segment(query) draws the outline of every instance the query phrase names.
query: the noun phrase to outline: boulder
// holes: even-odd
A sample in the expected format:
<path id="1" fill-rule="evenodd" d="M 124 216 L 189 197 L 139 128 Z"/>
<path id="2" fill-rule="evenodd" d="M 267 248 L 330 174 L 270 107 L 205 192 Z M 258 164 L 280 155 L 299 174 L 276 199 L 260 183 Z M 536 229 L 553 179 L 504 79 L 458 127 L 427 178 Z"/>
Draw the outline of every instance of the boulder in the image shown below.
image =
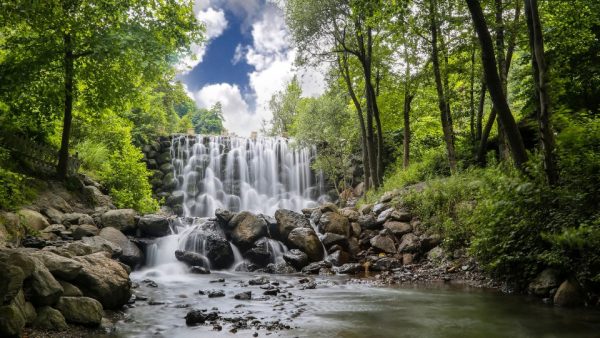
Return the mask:
<path id="1" fill-rule="evenodd" d="M 412 220 L 412 216 L 409 212 L 401 210 L 393 210 L 389 215 L 389 219 L 394 221 L 403 222 L 409 222 Z"/>
<path id="2" fill-rule="evenodd" d="M 171 162 L 171 155 L 170 151 L 166 151 L 164 152 L 159 154 L 156 158 L 157 163 L 160 165 Z"/>
<path id="3" fill-rule="evenodd" d="M 563 282 L 559 287 L 554 296 L 554 304 L 559 306 L 568 307 L 583 306 L 585 303 L 585 296 L 578 282 L 572 279 L 570 279 Z"/>
<path id="4" fill-rule="evenodd" d="M 22 269 L 17 266 L 7 264 L 4 262 L 0 262 L 0 276 L 3 276 L 0 279 L 0 305 L 10 303 L 17 295 L 21 289 L 25 278 L 25 275 Z"/>
<path id="5" fill-rule="evenodd" d="M 209 268 L 202 266 L 191 266 L 189 272 L 195 274 L 209 274 L 211 273 Z"/>
<path id="6" fill-rule="evenodd" d="M 396 221 L 388 221 L 384 223 L 384 229 L 388 229 L 389 230 L 396 236 L 400 237 L 405 234 L 408 233 L 412 232 L 412 226 L 408 223 Z"/>
<path id="7" fill-rule="evenodd" d="M 29 249 L 10 249 L 8 250 L 0 250 L 0 262 L 10 266 L 16 266 L 21 269 L 23 273 L 24 279 L 30 277 L 35 269 L 36 263 L 31 256 Z"/>
<path id="8" fill-rule="evenodd" d="M 63 297 L 79 297 L 83 296 L 83 293 L 74 285 L 68 282 L 60 280 L 58 280 L 60 284 L 64 291 L 63 292 Z"/>
<path id="9" fill-rule="evenodd" d="M 372 214 L 373 212 L 376 216 L 378 215 L 382 212 L 390 208 L 390 205 L 387 203 L 378 203 L 374 205 L 372 209 Z"/>
<path id="10" fill-rule="evenodd" d="M 345 236 L 333 233 L 327 232 L 329 233 L 325 233 L 322 237 L 321 240 L 326 249 L 329 249 L 336 244 L 342 246 L 340 247 L 348 248 L 348 240 Z"/>
<path id="11" fill-rule="evenodd" d="M 46 208 L 42 209 L 42 213 L 46 216 L 51 224 L 62 224 L 63 218 L 63 213 L 53 208 L 49 207 L 50 208 Z"/>
<path id="12" fill-rule="evenodd" d="M 99 236 L 116 245 L 121 249 L 121 254 L 118 259 L 132 268 L 134 268 L 143 262 L 144 256 L 141 250 L 132 242 L 120 231 L 115 228 L 111 227 L 106 227 L 101 230 Z"/>
<path id="13" fill-rule="evenodd" d="M 101 303 L 94 299 L 87 297 L 61 297 L 59 301 L 56 305 L 56 309 L 60 311 L 64 318 L 67 322 L 89 326 L 99 326 L 102 320 L 103 310 Z"/>
<path id="14" fill-rule="evenodd" d="M 309 216 L 309 219 L 311 223 L 316 225 L 319 224 L 321 216 L 323 215 L 322 211 L 318 208 L 312 210 Z"/>
<path id="15" fill-rule="evenodd" d="M 211 261 L 211 267 L 214 269 L 225 269 L 230 267 L 234 262 L 235 258 L 231 246 L 227 240 L 215 234 L 209 234 L 206 238 L 206 243 L 205 250 L 207 258 Z"/>
<path id="16" fill-rule="evenodd" d="M 309 264 L 302 269 L 302 273 L 309 274 L 318 274 L 321 269 L 326 268 L 331 268 L 332 266 L 331 262 L 325 261 L 317 261 L 319 262 L 314 262 Z"/>
<path id="17" fill-rule="evenodd" d="M 390 257 L 383 257 L 376 260 L 370 265 L 370 269 L 374 271 L 389 271 L 396 268 L 400 267 L 402 264 L 402 262 L 396 258 Z"/>
<path id="18" fill-rule="evenodd" d="M 204 324 L 207 321 L 211 321 L 215 320 L 219 317 L 217 312 L 215 311 L 210 312 L 206 312 L 206 310 L 191 310 L 186 314 L 185 318 L 187 326 L 195 326 L 200 324 Z"/>
<path id="19" fill-rule="evenodd" d="M 20 337 L 24 326 L 30 321 L 32 313 L 35 319 L 35 310 L 29 303 L 26 303 L 22 291 L 7 305 L 0 305 L 0 337 Z M 29 306 L 25 305 L 29 304 Z"/>
<path id="20" fill-rule="evenodd" d="M 400 244 L 398 248 L 398 252 L 402 253 L 406 252 L 413 253 L 420 251 L 421 247 L 421 243 L 419 237 L 412 233 L 409 233 L 404 235 L 403 234 Z"/>
<path id="21" fill-rule="evenodd" d="M 116 261 L 112 260 L 109 254 L 102 252 L 92 254 L 73 258 L 82 264 L 83 268 L 81 272 L 73 282 L 82 291 L 85 296 L 99 300 L 105 309 L 117 309 L 128 302 L 131 296 L 131 283 L 128 272 L 123 266 Z"/>
<path id="22" fill-rule="evenodd" d="M 49 271 L 41 260 L 37 258 L 34 258 L 35 268 L 31 276 L 31 280 L 25 286 L 26 290 L 28 290 L 29 300 L 37 306 L 52 305 L 56 303 L 63 293 L 62 287 Z"/>
<path id="23" fill-rule="evenodd" d="M 371 213 L 373 206 L 372 204 L 366 204 L 359 207 L 359 213 L 362 215 L 367 215 Z"/>
<path id="24" fill-rule="evenodd" d="M 371 246 L 381 252 L 390 253 L 396 253 L 395 241 L 394 240 L 389 234 L 378 234 L 370 240 L 370 242 Z"/>
<path id="25" fill-rule="evenodd" d="M 161 237 L 170 234 L 170 224 L 169 219 L 165 216 L 154 214 L 149 214 L 143 216 L 139 218 L 138 226 L 142 234 L 146 236 L 153 237 Z"/>
<path id="26" fill-rule="evenodd" d="M 31 230 L 40 231 L 44 229 L 50 225 L 46 218 L 43 215 L 36 211 L 28 209 L 22 209 L 17 212 L 18 217 L 19 215 L 21 225 Z"/>
<path id="27" fill-rule="evenodd" d="M 78 240 L 84 237 L 90 237 L 98 235 L 99 231 L 97 227 L 95 225 L 87 224 L 83 224 L 81 225 L 77 225 L 72 227 L 71 232 L 72 230 L 72 235 L 75 240 Z"/>
<path id="28" fill-rule="evenodd" d="M 167 173 L 173 172 L 174 168 L 172 164 L 170 163 L 165 163 L 161 165 L 160 164 L 159 170 L 160 168 L 160 171 L 166 174 Z"/>
<path id="29" fill-rule="evenodd" d="M 427 256 L 426 254 L 428 260 L 434 262 L 440 262 L 444 257 L 444 251 L 440 246 L 436 246 L 427 252 Z"/>
<path id="30" fill-rule="evenodd" d="M 323 246 L 317 235 L 315 231 L 311 228 L 298 227 L 292 230 L 289 234 L 288 238 L 287 243 L 290 248 L 295 248 L 300 250 L 304 252 L 308 255 L 309 261 L 313 262 L 321 260 L 323 258 L 324 252 Z"/>
<path id="31" fill-rule="evenodd" d="M 265 236 L 255 242 L 253 247 L 243 253 L 243 257 L 252 263 L 259 267 L 265 267 L 270 263 L 274 262 L 274 258 L 271 251 L 269 241 Z"/>
<path id="32" fill-rule="evenodd" d="M 376 220 L 373 215 L 369 214 L 365 215 L 363 215 L 359 217 L 358 221 L 357 221 L 361 228 L 362 229 L 371 229 L 369 230 L 378 229 L 381 225 L 377 223 Z"/>
<path id="33" fill-rule="evenodd" d="M 293 249 L 283 254 L 283 259 L 292 266 L 297 269 L 300 270 L 304 267 L 309 263 L 309 259 L 307 254 L 297 249 Z"/>
<path id="34" fill-rule="evenodd" d="M 272 263 L 268 264 L 265 270 L 267 273 L 278 274 L 292 274 L 297 272 L 295 268 L 290 265 L 286 262 L 279 262 L 277 263 Z"/>
<path id="35" fill-rule="evenodd" d="M 232 241 L 243 251 L 250 249 L 255 241 L 262 237 L 266 236 L 268 232 L 267 224 L 264 219 L 244 210 L 243 212 L 238 213 L 230 220 L 229 225 L 232 229 L 231 236 Z"/>
<path id="36" fill-rule="evenodd" d="M 37 309 L 37 316 L 32 325 L 35 328 L 43 330 L 56 331 L 63 331 L 68 329 L 65 319 L 61 312 L 51 307 L 47 306 L 44 306 Z"/>
<path id="37" fill-rule="evenodd" d="M 76 254 L 76 256 L 81 256 L 93 253 L 101 252 L 105 252 L 109 254 L 113 258 L 118 258 L 122 253 L 122 248 L 116 244 L 102 237 L 98 236 L 91 237 L 85 237 L 81 239 L 81 242 L 85 247 L 87 249 L 85 253 L 81 254 Z M 80 244 L 75 242 L 70 245 L 74 248 Z"/>
<path id="38" fill-rule="evenodd" d="M 341 250 L 337 250 L 331 254 L 325 259 L 330 262 L 333 266 L 338 267 L 343 265 L 349 262 L 350 258 L 350 256 L 348 252 Z"/>
<path id="39" fill-rule="evenodd" d="M 339 214 L 347 218 L 351 222 L 356 222 L 360 216 L 360 213 L 353 208 L 341 208 L 343 209 L 339 209 Z"/>
<path id="40" fill-rule="evenodd" d="M 246 292 L 242 292 L 235 295 L 234 298 L 238 300 L 248 300 L 252 299 L 252 292 L 250 291 L 244 291 Z"/>
<path id="41" fill-rule="evenodd" d="M 335 272 L 339 274 L 355 274 L 361 272 L 363 269 L 362 265 L 358 263 L 347 263 L 340 266 L 336 267 L 333 268 L 334 272 Z"/>
<path id="42" fill-rule="evenodd" d="M 419 237 L 421 242 L 421 244 L 423 251 L 426 251 L 438 246 L 442 243 L 442 237 L 440 234 L 436 233 L 425 233 Z"/>
<path id="43" fill-rule="evenodd" d="M 278 228 L 278 232 L 282 239 L 287 239 L 291 231 L 297 228 L 308 228 L 312 229 L 309 221 L 304 215 L 285 209 L 278 209 L 275 214 L 275 218 L 277 221 Z"/>
<path id="44" fill-rule="evenodd" d="M 189 265 L 189 266 L 193 266 L 208 267 L 209 263 L 208 258 L 201 254 L 189 251 L 176 250 L 175 255 L 176 259 Z"/>
<path id="45" fill-rule="evenodd" d="M 72 259 L 59 255 L 50 251 L 44 250 L 40 250 L 32 253 L 32 257 L 33 257 L 40 261 L 51 274 L 56 278 L 68 281 L 75 279 L 78 276 L 82 269 L 82 265 L 76 261 Z"/>
<path id="46" fill-rule="evenodd" d="M 382 224 L 386 222 L 392 213 L 393 212 L 396 210 L 392 208 L 390 208 L 383 211 L 377 215 L 376 220 L 376 221 L 378 224 Z"/>
<path id="47" fill-rule="evenodd" d="M 224 226 L 227 226 L 229 222 L 236 214 L 233 212 L 226 209 L 219 208 L 215 210 L 215 215 L 220 224 Z"/>
<path id="48" fill-rule="evenodd" d="M 544 270 L 529 284 L 528 289 L 529 293 L 539 297 L 547 297 L 552 289 L 559 287 L 558 271 L 549 268 Z"/>
<path id="49" fill-rule="evenodd" d="M 80 213 L 68 213 L 63 215 L 63 217 L 62 224 L 66 226 L 72 225 L 89 224 L 94 224 L 94 221 L 92 217 L 86 214 Z"/>
<path id="50" fill-rule="evenodd" d="M 89 203 L 95 207 L 106 208 L 110 209 L 114 207 L 111 198 L 107 195 L 103 194 L 96 186 L 90 185 L 86 185 L 88 186 L 83 187 L 82 191 L 84 196 Z"/>
<path id="51" fill-rule="evenodd" d="M 167 205 L 173 207 L 177 205 L 181 205 L 183 203 L 185 195 L 183 191 L 175 191 L 167 198 L 166 203 Z"/>
<path id="52" fill-rule="evenodd" d="M 338 208 L 336 204 L 329 202 L 327 202 L 319 206 L 320 211 L 323 213 L 332 212 L 336 213 L 338 212 Z"/>
<path id="53" fill-rule="evenodd" d="M 362 229 L 359 223 L 355 222 L 353 222 L 350 224 L 351 236 L 354 237 L 358 238 L 360 235 L 362 231 Z"/>
<path id="54" fill-rule="evenodd" d="M 348 237 L 350 233 L 350 223 L 347 217 L 341 215 L 336 212 L 325 212 L 320 219 L 320 231 L 323 233 L 333 233 Z"/>
<path id="55" fill-rule="evenodd" d="M 117 209 L 108 211 L 101 216 L 101 220 L 103 227 L 112 227 L 117 229 L 125 233 L 135 233 L 136 227 L 135 218 L 136 214 L 135 210 L 131 209 Z"/>

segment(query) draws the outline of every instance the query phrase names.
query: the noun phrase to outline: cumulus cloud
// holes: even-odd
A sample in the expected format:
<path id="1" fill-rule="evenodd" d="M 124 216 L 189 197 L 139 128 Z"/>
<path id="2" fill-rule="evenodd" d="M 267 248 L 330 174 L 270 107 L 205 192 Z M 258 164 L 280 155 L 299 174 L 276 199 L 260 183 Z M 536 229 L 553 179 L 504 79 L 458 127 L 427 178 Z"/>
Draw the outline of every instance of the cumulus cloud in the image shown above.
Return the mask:
<path id="1" fill-rule="evenodd" d="M 201 44 L 193 44 L 191 47 L 193 57 L 188 57 L 182 60 L 180 66 L 178 67 L 180 71 L 184 73 L 190 70 L 198 64 L 201 63 L 205 54 L 210 41 L 222 35 L 226 28 L 227 28 L 228 22 L 225 16 L 225 12 L 221 9 L 216 10 L 211 7 L 204 8 L 198 7 L 195 12 L 197 21 L 204 24 L 206 30 L 205 33 L 206 41 Z"/>
<path id="2" fill-rule="evenodd" d="M 246 136 L 252 131 L 259 131 L 262 122 L 272 120 L 272 115 L 267 105 L 273 94 L 283 89 L 292 78 L 297 75 L 303 91 L 303 96 L 316 96 L 322 94 L 325 88 L 324 69 L 296 69 L 294 62 L 296 55 L 296 50 L 291 45 L 291 41 L 281 9 L 271 4 L 263 5 L 261 13 L 252 23 L 249 29 L 252 39 L 252 45 L 244 46 L 239 43 L 232 58 L 233 65 L 243 60 L 255 69 L 248 74 L 249 82 L 249 87 L 243 94 L 238 86 L 225 83 L 207 85 L 193 96 L 201 107 L 210 107 L 219 100 L 223 105 L 223 112 L 225 119 L 225 127 L 230 131 L 242 136 Z M 223 0 L 223 2 L 235 3 L 241 11 L 246 5 L 248 11 L 254 10 L 251 4 L 242 5 L 245 1 Z"/>

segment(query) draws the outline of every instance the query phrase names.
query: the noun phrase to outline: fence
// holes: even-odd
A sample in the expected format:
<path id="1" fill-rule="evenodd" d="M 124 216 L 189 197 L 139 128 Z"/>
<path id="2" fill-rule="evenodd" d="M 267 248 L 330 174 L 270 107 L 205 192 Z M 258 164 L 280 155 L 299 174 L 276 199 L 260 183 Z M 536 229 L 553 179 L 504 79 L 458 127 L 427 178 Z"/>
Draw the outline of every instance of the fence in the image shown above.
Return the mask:
<path id="1" fill-rule="evenodd" d="M 52 176 L 56 174 L 58 161 L 58 151 L 54 148 L 48 145 L 35 142 L 22 136 L 21 135 L 0 135 L 0 144 L 11 151 L 13 158 L 35 173 L 38 173 L 44 176 Z M 68 176 L 76 175 L 80 166 L 80 162 L 77 155 L 68 158 L 67 173 Z"/>

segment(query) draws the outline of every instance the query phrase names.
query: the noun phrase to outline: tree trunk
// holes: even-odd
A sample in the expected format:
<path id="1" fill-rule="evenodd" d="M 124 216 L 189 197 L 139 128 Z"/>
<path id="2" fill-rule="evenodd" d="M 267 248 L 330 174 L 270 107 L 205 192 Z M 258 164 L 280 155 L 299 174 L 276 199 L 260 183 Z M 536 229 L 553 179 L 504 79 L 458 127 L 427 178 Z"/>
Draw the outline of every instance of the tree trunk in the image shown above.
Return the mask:
<path id="1" fill-rule="evenodd" d="M 383 165 L 383 138 L 382 127 L 380 119 L 380 115 L 377 102 L 377 94 L 372 83 L 372 31 L 369 26 L 367 29 L 367 39 L 365 61 L 363 64 L 365 71 L 365 80 L 367 95 L 367 100 L 370 100 L 370 107 L 372 111 L 372 114 L 375 120 L 375 125 L 377 133 L 376 144 L 377 149 L 376 158 L 377 186 L 382 184 L 384 168 Z"/>
<path id="2" fill-rule="evenodd" d="M 525 0 L 525 9 L 527 20 L 530 47 L 532 54 L 532 66 L 534 74 L 534 81 L 536 88 L 538 100 L 538 117 L 539 131 L 543 158 L 544 168 L 547 180 L 550 185 L 555 185 L 558 180 L 558 174 L 554 157 L 554 137 L 551 129 L 550 116 L 550 101 L 548 91 L 547 68 L 545 58 L 543 35 L 538 10 L 537 0 Z"/>
<path id="3" fill-rule="evenodd" d="M 457 168 L 456 161 L 456 157 L 454 143 L 454 137 L 452 127 L 452 122 L 450 114 L 450 107 L 444 92 L 444 88 L 442 82 L 439 61 L 439 55 L 437 42 L 438 36 L 436 17 L 436 0 L 430 0 L 429 6 L 430 12 L 430 28 L 432 36 L 432 61 L 438 99 L 438 103 L 441 115 L 441 121 L 448 157 L 451 173 L 455 173 Z"/>
<path id="4" fill-rule="evenodd" d="M 367 142 L 367 135 L 365 127 L 365 123 L 362 110 L 362 107 L 358 99 L 354 90 L 347 61 L 347 53 L 340 57 L 338 55 L 338 64 L 343 77 L 356 110 L 358 117 L 361 134 L 362 155 L 364 176 L 365 191 L 369 189 L 371 185 L 370 167 L 369 160 L 369 148 Z"/>
<path id="5" fill-rule="evenodd" d="M 495 25 L 496 47 L 496 60 L 498 67 L 498 71 L 504 95 L 507 96 L 507 78 L 508 74 L 506 65 L 505 52 L 505 42 L 504 38 L 505 30 L 503 16 L 504 13 L 503 8 L 503 0 L 494 0 L 495 8 Z M 502 160 L 508 160 L 510 157 L 509 149 L 506 138 L 503 126 L 499 116 L 497 117 L 498 139 L 499 155 Z"/>
<path id="6" fill-rule="evenodd" d="M 476 140 L 481 140 L 482 136 L 482 132 L 483 116 L 485 107 L 486 87 L 485 79 L 482 79 L 480 87 L 480 92 L 478 108 L 477 114 L 476 129 Z"/>
<path id="7" fill-rule="evenodd" d="M 477 32 L 481 46 L 482 63 L 485 73 L 486 82 L 489 90 L 490 96 L 502 123 L 515 165 L 523 170 L 523 164 L 528 161 L 528 157 L 520 133 L 504 94 L 494 55 L 494 49 L 492 41 L 479 0 L 466 0 L 470 12 L 473 20 L 474 27 Z"/>
<path id="8" fill-rule="evenodd" d="M 414 97 L 415 96 L 410 94 L 410 63 L 407 46 L 405 44 L 405 63 L 406 61 L 405 75 L 404 104 L 403 111 L 404 133 L 403 138 L 403 168 L 406 169 L 408 168 L 410 160 L 410 140 L 411 136 L 410 125 L 410 115 L 411 103 Z"/>
<path id="9" fill-rule="evenodd" d="M 73 98 L 74 61 L 72 36 L 69 34 L 65 34 L 63 38 L 64 42 L 64 100 L 65 98 L 63 125 L 61 144 L 58 156 L 57 174 L 59 178 L 66 178 L 68 170 L 69 148 L 69 143 L 72 120 Z"/>
<path id="10" fill-rule="evenodd" d="M 475 97 L 474 91 L 475 83 L 474 85 L 475 77 L 475 41 L 472 41 L 471 52 L 471 58 L 470 81 L 470 89 L 469 93 L 470 105 L 470 135 L 472 142 L 475 140 L 476 133 L 475 130 L 475 119 L 476 121 L 475 112 L 475 100 L 474 95 Z"/>

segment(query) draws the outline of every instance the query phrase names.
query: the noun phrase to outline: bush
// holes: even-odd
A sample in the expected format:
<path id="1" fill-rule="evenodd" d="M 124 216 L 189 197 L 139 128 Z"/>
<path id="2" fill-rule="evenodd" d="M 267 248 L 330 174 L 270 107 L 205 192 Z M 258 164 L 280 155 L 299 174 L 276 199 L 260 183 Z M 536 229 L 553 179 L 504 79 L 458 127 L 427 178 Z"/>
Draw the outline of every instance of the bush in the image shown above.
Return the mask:
<path id="1" fill-rule="evenodd" d="M 7 210 L 13 210 L 33 199 L 35 194 L 33 189 L 29 185 L 27 176 L 14 172 L 7 168 L 5 168 L 5 164 L 9 161 L 10 154 L 8 150 L 0 147 L 0 209 Z"/>
<path id="2" fill-rule="evenodd" d="M 116 151 L 111 154 L 107 162 L 104 163 L 99 174 L 103 182 L 109 189 L 112 198 L 115 205 L 120 208 L 133 208 L 142 213 L 155 212 L 158 208 L 158 202 L 152 198 L 152 191 L 148 180 L 150 175 L 145 165 L 141 160 L 143 156 L 140 150 L 135 147 L 131 144 L 127 144 L 121 149 Z"/>
<path id="3" fill-rule="evenodd" d="M 81 168 L 87 173 L 93 176 L 96 176 L 96 172 L 100 171 L 102 168 L 102 164 L 109 160 L 110 153 L 108 149 L 104 144 L 97 142 L 93 140 L 85 140 L 77 144 L 74 148 L 75 152 L 77 152 L 79 158 L 81 162 Z"/>

